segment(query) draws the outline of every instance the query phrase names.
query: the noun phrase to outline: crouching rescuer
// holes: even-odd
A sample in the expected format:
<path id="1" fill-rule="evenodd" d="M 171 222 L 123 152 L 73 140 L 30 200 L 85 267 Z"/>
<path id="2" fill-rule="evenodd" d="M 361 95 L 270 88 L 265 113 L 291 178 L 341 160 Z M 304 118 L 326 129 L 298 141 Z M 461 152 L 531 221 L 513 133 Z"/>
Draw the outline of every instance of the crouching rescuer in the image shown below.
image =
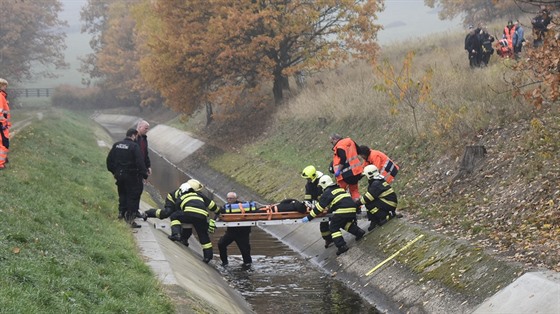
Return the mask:
<path id="1" fill-rule="evenodd" d="M 201 245 L 203 250 L 203 260 L 206 264 L 213 259 L 213 250 L 211 241 L 208 233 L 213 233 L 215 229 L 215 219 L 219 214 L 219 208 L 214 201 L 210 199 L 201 192 L 203 186 L 198 180 L 190 179 L 183 187 L 184 191 L 178 200 L 180 209 L 174 212 L 170 215 L 171 225 L 171 234 L 168 238 L 173 241 L 181 241 L 182 223 L 192 224 L 197 233 Z M 214 219 L 208 219 L 210 211 L 214 213 Z"/>
<path id="2" fill-rule="evenodd" d="M 368 227 L 368 231 L 373 230 L 377 225 L 381 226 L 394 217 L 402 217 L 402 215 L 396 215 L 397 201 L 397 196 L 390 184 L 386 182 L 383 176 L 379 173 L 378 168 L 374 165 L 369 165 L 364 168 L 363 174 L 368 178 L 368 190 L 356 203 L 358 206 L 365 205 L 367 212 L 368 219 L 370 220 L 370 226 Z"/>
<path id="3" fill-rule="evenodd" d="M 143 217 L 145 221 L 149 218 L 158 218 L 162 220 L 167 218 L 171 216 L 174 212 L 181 210 L 180 205 L 181 196 L 188 191 L 191 187 L 188 181 L 184 183 L 177 189 L 168 193 L 166 197 L 165 203 L 163 209 L 152 208 L 144 212 Z M 180 242 L 186 246 L 190 246 L 188 241 L 192 233 L 192 228 L 183 228 L 181 234 L 181 238 Z"/>
<path id="4" fill-rule="evenodd" d="M 302 219 L 303 224 L 308 222 L 319 215 L 325 210 L 332 214 L 329 224 L 329 228 L 334 243 L 338 249 L 336 254 L 339 255 L 349 250 L 347 246 L 340 229 L 343 229 L 355 236 L 356 241 L 360 240 L 366 232 L 357 226 L 356 217 L 357 208 L 355 203 L 350 194 L 333 182 L 332 178 L 328 175 L 324 175 L 319 178 L 319 185 L 324 190 L 317 204 L 307 216 Z"/>

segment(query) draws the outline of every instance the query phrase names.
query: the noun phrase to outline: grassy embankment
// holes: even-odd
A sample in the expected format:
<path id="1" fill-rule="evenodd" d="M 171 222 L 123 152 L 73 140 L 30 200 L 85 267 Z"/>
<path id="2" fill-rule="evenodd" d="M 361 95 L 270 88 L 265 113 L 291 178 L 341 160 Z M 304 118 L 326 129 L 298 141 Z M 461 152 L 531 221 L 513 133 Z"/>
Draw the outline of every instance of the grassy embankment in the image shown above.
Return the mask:
<path id="1" fill-rule="evenodd" d="M 402 167 L 394 186 L 400 198 L 399 207 L 409 220 L 423 222 L 427 228 L 469 241 L 483 248 L 506 254 L 514 260 L 526 263 L 527 268 L 538 267 L 560 270 L 560 258 L 556 253 L 559 246 L 560 224 L 558 213 L 560 176 L 559 111 L 556 103 L 536 111 L 529 103 L 513 98 L 505 78 L 515 75 L 508 67 L 512 60 L 502 60 L 494 54 L 487 69 L 470 69 L 462 43 L 465 34 L 446 34 L 384 48 L 382 54 L 397 70 L 401 68 L 406 53 L 411 50 L 416 53 L 413 62 L 411 79 L 418 80 L 427 69 L 434 70 L 430 86 L 433 105 L 418 103 L 416 108 L 418 135 L 410 106 L 402 103 L 393 106 L 385 93 L 374 87 L 381 82 L 367 64 L 348 65 L 319 75 L 320 85 L 315 78 L 308 79 L 308 85 L 273 114 L 267 129 L 253 132 L 261 135 L 247 144 L 232 136 L 231 143 L 238 144 L 233 148 L 222 138 L 224 151 L 209 158 L 209 164 L 272 201 L 303 196 L 304 181 L 299 174 L 306 165 L 312 164 L 325 173 L 331 157 L 331 147 L 327 140 L 328 134 L 335 132 L 351 137 L 358 142 L 385 152 Z M 461 159 L 467 145 L 484 145 L 488 152 L 484 161 L 478 164 L 473 173 L 460 173 Z M 202 115 L 190 120 L 187 126 L 190 130 L 205 130 Z M 214 151 L 200 152 L 206 160 Z M 247 119 L 246 128 L 251 129 L 252 121 Z"/>
<path id="2" fill-rule="evenodd" d="M 95 133 L 103 134 L 96 125 L 84 116 L 46 109 L 44 118 L 18 131 L 12 142 L 9 167 L 0 173 L 0 265 L 0 313 L 174 313 L 174 307 L 149 268 L 138 254 L 130 229 L 123 223 L 115 219 L 116 188 L 104 165 L 107 150 L 99 148 L 96 142 Z M 28 115 L 23 111 L 13 111 L 14 117 Z"/>

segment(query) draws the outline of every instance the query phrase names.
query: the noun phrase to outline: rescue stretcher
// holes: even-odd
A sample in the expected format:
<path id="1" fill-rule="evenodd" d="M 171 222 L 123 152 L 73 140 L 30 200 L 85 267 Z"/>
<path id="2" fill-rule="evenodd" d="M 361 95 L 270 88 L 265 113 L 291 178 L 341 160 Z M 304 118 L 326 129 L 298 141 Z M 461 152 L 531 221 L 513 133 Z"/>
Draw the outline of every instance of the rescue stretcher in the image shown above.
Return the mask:
<path id="1" fill-rule="evenodd" d="M 266 205 L 260 207 L 249 204 L 245 208 L 241 202 L 240 213 L 229 213 L 220 215 L 218 220 L 215 221 L 216 228 L 231 227 L 256 226 L 287 225 L 300 224 L 303 217 L 307 216 L 311 208 L 307 207 L 306 212 L 290 211 L 281 211 L 277 204 Z M 327 222 L 333 214 L 322 213 L 309 222 Z M 165 229 L 170 223 L 159 221 L 153 225 L 157 229 Z M 357 213 L 357 219 L 367 218 L 367 215 L 363 209 L 360 213 Z M 182 224 L 183 228 L 192 228 L 192 224 Z"/>

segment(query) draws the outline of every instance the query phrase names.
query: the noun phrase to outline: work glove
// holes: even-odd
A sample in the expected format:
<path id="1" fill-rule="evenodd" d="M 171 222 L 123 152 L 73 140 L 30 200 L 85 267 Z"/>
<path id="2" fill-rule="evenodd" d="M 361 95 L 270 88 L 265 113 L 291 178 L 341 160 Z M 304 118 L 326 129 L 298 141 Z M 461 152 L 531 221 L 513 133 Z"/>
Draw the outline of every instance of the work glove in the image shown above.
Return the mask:
<path id="1" fill-rule="evenodd" d="M 335 177 L 338 177 L 340 175 L 341 171 L 339 170 L 338 169 L 335 173 Z"/>
<path id="2" fill-rule="evenodd" d="M 214 233 L 216 227 L 215 220 L 213 219 L 209 219 L 208 224 L 209 225 L 208 232 L 210 233 Z"/>
<path id="3" fill-rule="evenodd" d="M 306 223 L 310 221 L 308 217 L 306 216 L 304 217 L 303 217 L 301 221 L 302 223 Z"/>

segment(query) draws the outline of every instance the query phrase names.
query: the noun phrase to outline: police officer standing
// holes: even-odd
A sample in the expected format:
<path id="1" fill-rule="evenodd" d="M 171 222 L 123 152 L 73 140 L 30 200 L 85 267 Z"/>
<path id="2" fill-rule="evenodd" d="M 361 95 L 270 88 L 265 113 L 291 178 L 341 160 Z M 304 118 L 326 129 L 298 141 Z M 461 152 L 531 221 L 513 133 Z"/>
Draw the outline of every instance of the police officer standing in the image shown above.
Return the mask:
<path id="1" fill-rule="evenodd" d="M 114 144 L 109 153 L 106 160 L 107 168 L 113 175 L 116 181 L 119 199 L 119 212 L 123 213 L 125 220 L 133 228 L 138 228 L 142 227 L 134 222 L 139 208 L 140 199 L 143 188 L 143 179 L 148 178 L 148 173 L 138 145 L 135 141 L 138 134 L 137 130 L 132 128 L 127 130 L 125 139 Z"/>

